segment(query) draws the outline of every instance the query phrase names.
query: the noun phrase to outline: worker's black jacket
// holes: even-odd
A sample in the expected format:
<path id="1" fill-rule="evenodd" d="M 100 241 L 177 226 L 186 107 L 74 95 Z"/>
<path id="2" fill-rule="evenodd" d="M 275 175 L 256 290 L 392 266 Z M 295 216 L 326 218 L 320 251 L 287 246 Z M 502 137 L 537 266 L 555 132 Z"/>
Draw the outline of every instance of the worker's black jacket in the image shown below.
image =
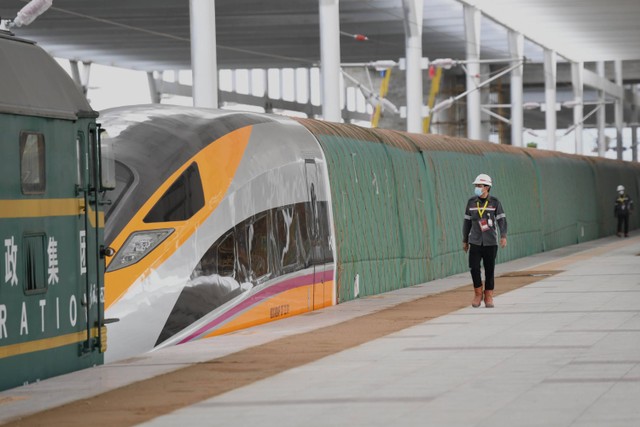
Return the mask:
<path id="1" fill-rule="evenodd" d="M 506 216 L 500 202 L 497 198 L 490 196 L 486 199 L 482 199 L 474 195 L 467 203 L 464 217 L 463 228 L 463 242 L 476 245 L 493 246 L 498 245 L 498 236 L 497 227 L 499 227 L 501 237 L 507 237 L 507 223 Z M 486 220 L 489 229 L 483 232 L 480 225 L 480 219 Z"/>
<path id="2" fill-rule="evenodd" d="M 626 193 L 623 195 L 619 195 L 616 199 L 614 207 L 614 216 L 625 216 L 630 214 L 633 209 L 633 202 Z"/>

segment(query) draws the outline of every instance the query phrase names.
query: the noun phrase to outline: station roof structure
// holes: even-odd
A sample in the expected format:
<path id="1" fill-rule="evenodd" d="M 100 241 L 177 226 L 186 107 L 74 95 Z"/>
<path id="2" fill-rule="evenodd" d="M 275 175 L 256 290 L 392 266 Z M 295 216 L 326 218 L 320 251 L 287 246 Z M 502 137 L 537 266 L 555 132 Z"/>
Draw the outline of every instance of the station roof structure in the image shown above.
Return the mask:
<path id="1" fill-rule="evenodd" d="M 482 11 L 481 58 L 509 58 L 506 27 L 524 34 L 525 39 L 524 55 L 532 62 L 542 62 L 544 47 L 557 52 L 559 62 L 564 60 L 588 62 L 622 60 L 624 84 L 640 82 L 640 2 L 636 0 L 453 0 L 424 0 L 423 56 L 431 58 L 465 58 L 465 42 L 463 8 L 465 4 L 474 5 Z M 34 40 L 56 57 L 147 71 L 185 69 L 191 68 L 189 0 L 112 0 L 106 1 L 54 0 L 52 7 L 29 26 L 12 29 L 16 35 Z M 320 63 L 319 0 L 216 0 L 217 59 L 219 68 L 306 67 Z M 380 60 L 396 60 L 404 55 L 404 26 L 401 0 L 340 0 L 341 59 L 345 64 Z M 0 4 L 0 18 L 12 18 L 29 0 L 3 0 Z M 369 40 L 357 41 L 355 34 L 365 35 Z"/>

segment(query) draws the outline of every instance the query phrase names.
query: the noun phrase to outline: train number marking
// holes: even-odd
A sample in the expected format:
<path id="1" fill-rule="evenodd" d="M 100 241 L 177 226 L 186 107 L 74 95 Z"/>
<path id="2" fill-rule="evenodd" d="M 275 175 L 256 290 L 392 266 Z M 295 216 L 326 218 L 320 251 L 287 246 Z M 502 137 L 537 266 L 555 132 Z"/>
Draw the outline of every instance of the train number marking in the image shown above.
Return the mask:
<path id="1" fill-rule="evenodd" d="M 290 309 L 290 305 L 288 304 L 283 304 L 271 308 L 270 311 L 270 318 L 272 319 L 283 316 L 289 314 Z"/>

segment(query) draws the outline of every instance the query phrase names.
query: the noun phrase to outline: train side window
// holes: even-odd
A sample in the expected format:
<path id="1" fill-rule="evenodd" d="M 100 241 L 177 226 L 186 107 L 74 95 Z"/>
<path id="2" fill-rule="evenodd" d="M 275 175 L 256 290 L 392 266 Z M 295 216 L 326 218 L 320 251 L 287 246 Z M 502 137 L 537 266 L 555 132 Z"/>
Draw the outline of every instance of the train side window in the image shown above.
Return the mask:
<path id="1" fill-rule="evenodd" d="M 318 202 L 319 227 L 320 233 L 319 239 L 319 243 L 322 249 L 323 261 L 326 262 L 333 262 L 333 255 L 330 243 L 330 233 L 329 218 L 328 209 L 329 207 L 327 202 Z"/>
<path id="2" fill-rule="evenodd" d="M 226 234 L 215 242 L 205 253 L 196 266 L 191 275 L 192 280 L 198 277 L 216 275 L 227 277 L 236 278 L 236 247 L 234 233 L 232 230 Z"/>
<path id="3" fill-rule="evenodd" d="M 45 144 L 44 137 L 41 133 L 27 132 L 21 132 L 20 137 L 20 156 L 21 178 L 21 188 L 23 194 L 43 194 L 46 188 L 45 163 Z"/>
<path id="4" fill-rule="evenodd" d="M 209 251 L 207 253 L 201 262 L 202 274 L 205 275 L 209 275 L 215 273 L 217 268 L 217 274 L 221 276 L 235 277 L 235 260 L 236 256 L 235 247 L 235 240 L 233 232 L 227 235 L 219 244 L 214 246 L 216 256 L 214 265 L 207 264 Z M 206 261 L 203 266 L 202 261 Z"/>
<path id="5" fill-rule="evenodd" d="M 177 221 L 183 221 L 189 219 L 199 210 L 204 206 L 204 197 L 201 180 L 197 164 L 194 162 L 181 174 L 150 211 L 144 219 L 145 223 Z"/>
<path id="6" fill-rule="evenodd" d="M 235 233 L 237 250 L 236 263 L 236 274 L 237 272 L 236 280 L 240 283 L 244 283 L 251 282 L 250 261 L 250 254 L 248 238 L 248 231 L 251 218 L 250 218 L 238 224 L 235 228 Z"/>
<path id="7" fill-rule="evenodd" d="M 247 236 L 249 244 L 250 266 L 251 275 L 253 280 L 257 281 L 268 273 L 269 268 L 268 257 L 268 223 L 266 215 L 262 215 L 247 227 Z"/>
<path id="8" fill-rule="evenodd" d="M 300 242 L 302 242 L 302 246 L 300 249 L 301 258 L 304 266 L 309 266 L 311 263 L 311 247 L 310 234 L 307 227 L 308 227 L 309 223 L 307 220 L 306 203 L 299 203 L 295 205 L 295 215 L 298 219 L 298 228 L 300 235 Z"/>
<path id="9" fill-rule="evenodd" d="M 46 292 L 47 287 L 45 260 L 45 234 L 24 235 L 24 251 L 25 293 L 29 294 Z"/>
<path id="10" fill-rule="evenodd" d="M 279 244 L 279 251 L 280 263 L 284 272 L 287 273 L 295 270 L 298 260 L 298 238 L 299 230 L 298 219 L 295 213 L 293 206 L 278 210 L 276 217 L 276 225 Z"/>

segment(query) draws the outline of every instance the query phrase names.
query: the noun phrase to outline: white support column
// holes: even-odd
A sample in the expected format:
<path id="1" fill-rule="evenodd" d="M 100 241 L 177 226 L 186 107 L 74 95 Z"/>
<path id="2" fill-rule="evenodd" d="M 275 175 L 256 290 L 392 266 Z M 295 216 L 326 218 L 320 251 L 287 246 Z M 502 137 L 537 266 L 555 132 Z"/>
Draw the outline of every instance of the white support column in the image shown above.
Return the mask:
<path id="1" fill-rule="evenodd" d="M 557 119 L 556 103 L 557 67 L 557 59 L 556 52 L 548 49 L 544 49 L 544 65 L 545 87 L 545 103 L 546 107 L 545 116 L 548 150 L 556 150 L 556 141 Z"/>
<path id="2" fill-rule="evenodd" d="M 216 47 L 215 0 L 190 0 L 191 49 L 191 59 L 193 78 L 193 105 L 199 107 L 218 108 L 218 77 Z"/>
<path id="3" fill-rule="evenodd" d="M 477 88 L 480 83 L 480 66 L 479 62 L 480 56 L 480 29 L 481 15 L 480 10 L 472 6 L 465 4 L 464 9 L 465 34 L 466 38 L 466 52 L 467 68 L 466 85 L 467 91 L 471 91 L 467 96 L 467 137 L 471 139 L 481 139 L 481 93 L 477 90 L 471 90 Z"/>
<path id="4" fill-rule="evenodd" d="M 632 146 L 631 145 L 632 153 L 632 161 L 637 163 L 638 159 L 638 125 L 634 123 L 631 128 Z M 638 114 L 637 113 L 637 106 L 634 106 L 635 110 L 634 111 L 635 118 L 637 119 Z"/>
<path id="5" fill-rule="evenodd" d="M 523 64 L 511 71 L 510 80 L 511 106 L 511 142 L 513 146 L 523 147 Z M 509 30 L 508 33 L 508 41 L 511 57 L 520 60 L 523 58 L 524 38 L 522 34 Z"/>
<path id="6" fill-rule="evenodd" d="M 632 134 L 631 132 L 632 143 L 631 147 L 632 151 L 632 161 L 637 163 L 638 159 L 638 129 L 639 111 L 640 105 L 636 104 L 635 101 L 637 98 L 638 90 L 640 87 L 640 85 L 631 85 L 632 89 L 633 98 L 634 102 L 632 106 L 631 128 Z"/>
<path id="7" fill-rule="evenodd" d="M 407 132 L 422 133 L 422 107 L 423 103 L 422 96 L 423 91 L 422 78 L 422 35 L 423 13 L 423 0 L 403 0 L 405 35 L 406 77 L 407 126 Z"/>
<path id="8" fill-rule="evenodd" d="M 615 123 L 617 139 L 617 159 L 622 161 L 623 155 L 623 140 L 622 136 L 623 128 L 623 108 L 624 96 L 616 99 L 615 102 Z M 622 87 L 623 82 L 622 69 L 622 60 L 614 60 L 615 80 L 616 86 Z"/>
<path id="9" fill-rule="evenodd" d="M 321 71 L 322 103 L 323 119 L 327 121 L 337 122 L 341 122 L 340 95 L 340 51 L 339 8 L 339 0 L 319 0 L 320 43 L 321 51 Z"/>
<path id="10" fill-rule="evenodd" d="M 307 84 L 308 100 L 308 104 L 310 108 L 307 112 L 307 117 L 312 118 L 313 118 L 313 114 L 311 113 L 313 104 L 312 99 L 312 93 L 313 89 L 312 82 L 312 77 L 311 68 L 307 68 Z"/>
<path id="11" fill-rule="evenodd" d="M 261 76 L 263 88 L 263 96 L 268 99 L 269 93 L 269 86 L 268 69 L 261 69 Z"/>
<path id="12" fill-rule="evenodd" d="M 154 72 L 150 71 L 147 74 L 149 88 L 151 100 L 152 103 L 157 104 L 161 104 L 161 94 L 155 79 Z"/>
<path id="13" fill-rule="evenodd" d="M 481 135 L 480 139 L 484 141 L 489 141 L 491 132 L 491 124 L 490 115 L 485 112 L 481 110 Z M 486 84 L 480 89 L 481 97 L 481 105 L 486 105 L 491 104 L 491 98 L 490 85 Z M 482 63 L 480 67 L 481 75 L 486 76 L 490 76 L 491 72 L 490 65 L 486 63 Z"/>
<path id="14" fill-rule="evenodd" d="M 605 157 L 605 130 L 606 124 L 605 99 L 605 94 L 604 90 L 597 90 L 598 96 L 599 108 L 596 113 L 598 136 L 597 145 L 598 143 L 598 157 Z M 604 61 L 598 61 L 596 64 L 596 69 L 597 73 L 601 78 L 605 78 L 605 65 Z"/>
<path id="15" fill-rule="evenodd" d="M 573 110 L 575 133 L 575 154 L 583 154 L 583 77 L 583 62 L 572 62 L 571 66 L 572 84 L 574 96 L 576 104 Z"/>
<path id="16" fill-rule="evenodd" d="M 263 69 L 263 75 L 262 73 L 264 88 L 263 98 L 264 96 L 263 106 L 265 113 L 269 113 L 269 114 L 273 113 L 273 107 L 270 101 L 269 102 L 270 96 L 269 73 L 269 69 Z"/>

